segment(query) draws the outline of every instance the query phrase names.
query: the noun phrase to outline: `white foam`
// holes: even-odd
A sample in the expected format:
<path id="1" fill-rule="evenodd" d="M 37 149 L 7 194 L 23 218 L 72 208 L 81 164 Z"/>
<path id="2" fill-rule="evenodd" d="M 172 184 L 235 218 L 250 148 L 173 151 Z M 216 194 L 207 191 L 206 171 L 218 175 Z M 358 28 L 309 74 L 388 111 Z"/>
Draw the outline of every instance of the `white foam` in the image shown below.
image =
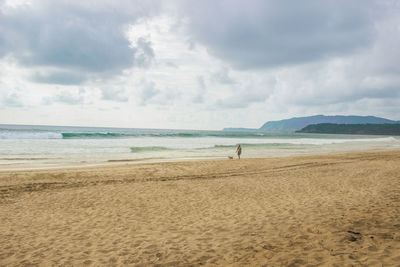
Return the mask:
<path id="1" fill-rule="evenodd" d="M 62 139 L 62 137 L 61 133 L 54 132 L 50 132 L 42 131 L 44 132 L 38 131 L 0 131 L 0 139 L 51 139 Z"/>

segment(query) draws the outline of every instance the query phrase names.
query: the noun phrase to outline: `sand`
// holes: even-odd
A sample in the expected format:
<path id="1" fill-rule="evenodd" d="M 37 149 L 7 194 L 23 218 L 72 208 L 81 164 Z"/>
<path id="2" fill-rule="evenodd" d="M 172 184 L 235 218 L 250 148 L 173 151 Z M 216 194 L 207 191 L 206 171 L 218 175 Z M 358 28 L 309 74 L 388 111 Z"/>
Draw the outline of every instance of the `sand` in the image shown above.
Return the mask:
<path id="1" fill-rule="evenodd" d="M 400 151 L 385 151 L 264 159 L 220 160 L 147 164 L 127 164 L 82 168 L 0 172 L 0 266 L 29 265 L 80 265 L 193 266 L 201 265 L 236 266 L 400 266 Z"/>

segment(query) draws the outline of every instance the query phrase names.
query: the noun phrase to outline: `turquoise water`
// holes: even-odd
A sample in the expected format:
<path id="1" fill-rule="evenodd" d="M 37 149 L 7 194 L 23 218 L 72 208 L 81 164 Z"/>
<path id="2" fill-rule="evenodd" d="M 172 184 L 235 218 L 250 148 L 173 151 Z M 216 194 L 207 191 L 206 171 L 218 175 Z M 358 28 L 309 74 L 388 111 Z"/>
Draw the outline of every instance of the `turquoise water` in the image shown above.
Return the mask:
<path id="1" fill-rule="evenodd" d="M 377 149 L 392 149 L 400 147 L 400 138 L 390 136 L 367 136 L 312 134 L 274 134 L 250 132 L 203 131 L 185 130 L 113 128 L 87 127 L 36 126 L 22 125 L 0 125 L 0 169 L 20 169 L 46 167 L 75 166 L 99 164 L 122 161 L 163 161 L 223 158 L 234 156 L 237 143 L 242 145 L 244 158 L 268 157 L 296 155 Z"/>

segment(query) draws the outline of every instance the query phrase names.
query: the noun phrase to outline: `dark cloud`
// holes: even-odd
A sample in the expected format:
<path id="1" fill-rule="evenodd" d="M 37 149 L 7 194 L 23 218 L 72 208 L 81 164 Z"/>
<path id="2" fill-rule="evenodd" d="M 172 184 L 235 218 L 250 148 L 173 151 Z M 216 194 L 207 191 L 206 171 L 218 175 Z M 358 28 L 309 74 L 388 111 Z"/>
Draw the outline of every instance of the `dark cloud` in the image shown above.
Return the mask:
<path id="1" fill-rule="evenodd" d="M 370 14 L 374 1 L 367 2 L 358 0 L 352 1 L 337 0 L 309 1 L 258 0 L 250 1 L 237 0 L 233 1 L 217 1 L 207 0 L 185 2 L 185 13 L 189 18 L 189 27 L 188 32 L 194 40 L 205 45 L 212 54 L 232 64 L 237 68 L 242 69 L 263 68 L 314 61 L 323 58 L 349 53 L 356 49 L 370 45 L 373 33 L 373 21 Z"/>
<path id="2" fill-rule="evenodd" d="M 11 55 L 22 65 L 26 67 L 33 67 L 38 66 L 55 67 L 77 73 L 67 77 L 60 72 L 52 72 L 34 77 L 34 81 L 49 83 L 81 83 L 85 77 L 78 77 L 80 72 L 87 72 L 105 75 L 112 75 L 134 65 L 141 67 L 148 65 L 154 55 L 150 42 L 144 40 L 138 40 L 137 44 L 132 46 L 126 36 L 126 30 L 128 25 L 135 22 L 139 18 L 150 14 L 158 8 L 153 1 L 120 1 L 116 2 L 98 1 L 63 1 L 35 0 L 32 4 L 14 8 L 1 8 L 0 49 L 0 56 Z"/>

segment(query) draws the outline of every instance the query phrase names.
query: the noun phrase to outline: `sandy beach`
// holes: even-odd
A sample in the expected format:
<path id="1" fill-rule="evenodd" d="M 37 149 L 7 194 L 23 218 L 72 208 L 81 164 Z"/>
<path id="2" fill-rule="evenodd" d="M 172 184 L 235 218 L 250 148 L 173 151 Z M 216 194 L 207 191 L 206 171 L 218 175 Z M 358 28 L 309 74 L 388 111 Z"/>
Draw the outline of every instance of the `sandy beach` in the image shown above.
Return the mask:
<path id="1" fill-rule="evenodd" d="M 0 172 L 0 266 L 30 265 L 79 265 L 194 266 L 201 265 L 238 266 L 399 266 L 400 258 L 400 150 L 390 151 L 259 159 L 219 160 L 141 164 L 123 163 L 119 165 L 79 168 Z"/>

